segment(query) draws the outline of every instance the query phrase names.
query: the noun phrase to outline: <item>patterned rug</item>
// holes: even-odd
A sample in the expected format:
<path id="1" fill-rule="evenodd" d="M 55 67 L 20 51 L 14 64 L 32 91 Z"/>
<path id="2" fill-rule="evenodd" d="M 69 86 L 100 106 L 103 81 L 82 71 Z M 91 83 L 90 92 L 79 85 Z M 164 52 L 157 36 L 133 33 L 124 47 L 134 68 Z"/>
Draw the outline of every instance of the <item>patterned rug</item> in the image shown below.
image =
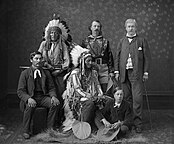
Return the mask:
<path id="1" fill-rule="evenodd" d="M 149 120 L 149 116 L 150 116 L 148 111 L 144 111 L 143 116 L 144 119 L 143 124 L 143 132 L 140 134 L 136 134 L 135 131 L 132 131 L 125 137 L 115 141 L 108 142 L 104 142 L 100 141 L 97 139 L 95 134 L 91 134 L 90 137 L 84 140 L 81 140 L 77 138 L 71 133 L 67 134 L 63 134 L 55 131 L 52 131 L 44 132 L 33 137 L 32 137 L 28 140 L 24 140 L 21 134 L 21 125 L 18 121 L 18 126 L 14 131 L 12 134 L 2 141 L 2 136 L 4 135 L 1 135 L 0 139 L 1 139 L 0 143 L 4 141 L 4 144 L 24 144 L 22 143 L 31 144 L 39 144 L 50 143 L 48 144 L 57 143 L 78 143 L 76 144 L 86 143 L 101 144 L 99 143 L 105 144 L 109 143 L 107 144 L 113 143 L 118 144 L 122 143 L 123 144 L 129 143 L 127 144 L 173 144 L 174 142 L 174 114 L 172 110 L 153 110 L 151 111 L 152 123 L 152 130 Z"/>

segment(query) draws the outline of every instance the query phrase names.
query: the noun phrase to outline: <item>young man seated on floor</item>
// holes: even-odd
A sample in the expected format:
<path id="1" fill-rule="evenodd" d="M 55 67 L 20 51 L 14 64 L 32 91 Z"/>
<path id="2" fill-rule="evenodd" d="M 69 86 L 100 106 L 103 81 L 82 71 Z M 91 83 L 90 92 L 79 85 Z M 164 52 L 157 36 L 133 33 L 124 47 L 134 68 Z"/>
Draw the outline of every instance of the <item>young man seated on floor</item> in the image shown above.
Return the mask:
<path id="1" fill-rule="evenodd" d="M 102 129 L 108 127 L 120 127 L 120 130 L 117 136 L 117 138 L 119 138 L 125 136 L 127 132 L 131 129 L 132 118 L 132 114 L 131 109 L 129 103 L 127 103 L 124 99 L 123 101 L 124 94 L 123 90 L 119 87 L 115 87 L 117 88 L 114 91 L 114 99 L 109 99 L 106 103 L 105 107 L 103 109 L 99 110 L 96 111 L 95 123 L 98 129 Z"/>
<path id="2" fill-rule="evenodd" d="M 55 118 L 57 111 L 59 103 L 59 101 L 56 97 L 55 87 L 51 76 L 49 71 L 42 68 L 42 54 L 39 52 L 34 52 L 30 54 L 30 62 L 32 63 L 31 67 L 28 68 L 23 71 L 22 72 L 20 76 L 18 86 L 17 93 L 19 97 L 21 100 L 20 105 L 20 109 L 24 112 L 23 117 L 23 136 L 25 139 L 29 139 L 31 135 L 30 125 L 32 117 L 34 113 L 35 108 L 39 106 L 45 107 L 49 109 L 47 117 L 47 128 L 51 128 L 54 126 Z"/>

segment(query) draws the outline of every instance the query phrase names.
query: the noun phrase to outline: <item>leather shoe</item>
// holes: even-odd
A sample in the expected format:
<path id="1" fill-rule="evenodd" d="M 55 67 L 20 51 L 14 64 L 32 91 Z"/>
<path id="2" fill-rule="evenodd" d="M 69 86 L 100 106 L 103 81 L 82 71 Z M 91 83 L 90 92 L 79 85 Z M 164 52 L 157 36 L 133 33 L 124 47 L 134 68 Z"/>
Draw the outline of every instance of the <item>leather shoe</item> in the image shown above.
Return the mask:
<path id="1" fill-rule="evenodd" d="M 24 140 L 25 139 L 29 139 L 30 138 L 30 134 L 26 133 L 23 133 Z"/>
<path id="2" fill-rule="evenodd" d="M 138 127 L 137 126 L 135 130 L 136 132 L 137 133 L 142 133 L 142 128 Z"/>

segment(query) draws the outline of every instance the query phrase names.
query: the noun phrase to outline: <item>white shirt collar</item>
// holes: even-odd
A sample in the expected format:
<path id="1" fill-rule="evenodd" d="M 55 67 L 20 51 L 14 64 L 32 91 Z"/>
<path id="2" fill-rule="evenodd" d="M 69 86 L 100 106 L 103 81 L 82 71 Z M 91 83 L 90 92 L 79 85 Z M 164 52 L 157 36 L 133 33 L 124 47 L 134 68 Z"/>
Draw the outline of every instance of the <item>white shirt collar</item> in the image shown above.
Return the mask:
<path id="1" fill-rule="evenodd" d="M 114 108 L 117 107 L 119 108 L 121 104 L 120 102 L 119 104 L 115 102 L 114 107 Z"/>
<path id="2" fill-rule="evenodd" d="M 95 37 L 92 35 L 87 36 L 94 39 L 101 38 L 103 36 L 101 35 L 100 35 L 96 37 Z"/>
<path id="3" fill-rule="evenodd" d="M 128 34 L 127 32 L 126 37 L 135 37 L 137 34 L 136 33 L 132 36 L 128 35 Z"/>

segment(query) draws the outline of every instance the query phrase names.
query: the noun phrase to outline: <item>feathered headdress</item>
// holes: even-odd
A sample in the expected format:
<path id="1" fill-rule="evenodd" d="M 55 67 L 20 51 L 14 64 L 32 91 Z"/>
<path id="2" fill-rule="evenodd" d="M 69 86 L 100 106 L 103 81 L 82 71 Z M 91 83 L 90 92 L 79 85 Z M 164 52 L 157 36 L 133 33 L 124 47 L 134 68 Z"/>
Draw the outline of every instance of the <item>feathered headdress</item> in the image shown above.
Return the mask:
<path id="1" fill-rule="evenodd" d="M 73 65 L 76 67 L 80 64 L 84 65 L 84 59 L 89 56 L 91 56 L 91 54 L 90 54 L 88 49 L 84 48 L 82 48 L 82 47 L 78 45 L 74 45 L 74 47 L 71 51 L 70 53 L 71 55 Z"/>
<path id="2" fill-rule="evenodd" d="M 55 13 L 53 16 L 53 20 L 49 21 L 49 22 L 45 29 L 45 35 L 44 36 L 47 41 L 49 38 L 49 36 L 51 28 L 57 28 L 59 32 L 65 40 L 67 40 L 69 32 L 70 31 L 65 21 L 60 21 L 60 18 L 58 14 L 57 19 Z"/>

